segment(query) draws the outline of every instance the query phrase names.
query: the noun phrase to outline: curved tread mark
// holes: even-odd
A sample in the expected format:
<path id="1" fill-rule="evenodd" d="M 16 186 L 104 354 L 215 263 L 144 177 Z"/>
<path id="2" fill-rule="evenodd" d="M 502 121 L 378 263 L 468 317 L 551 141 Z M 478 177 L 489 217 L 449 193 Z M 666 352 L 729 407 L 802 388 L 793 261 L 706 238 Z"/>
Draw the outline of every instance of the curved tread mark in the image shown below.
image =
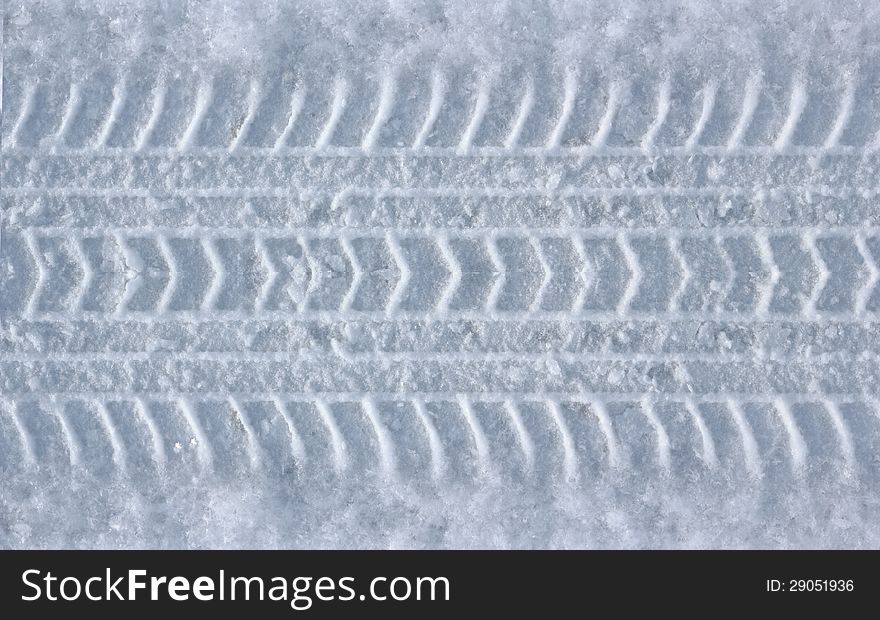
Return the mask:
<path id="1" fill-rule="evenodd" d="M 699 144 L 703 133 L 712 115 L 715 105 L 718 89 L 718 85 L 714 82 L 709 82 L 702 88 L 702 100 L 701 113 L 695 124 L 693 131 L 686 141 L 684 145 L 686 149 L 692 150 Z"/>
<path id="2" fill-rule="evenodd" d="M 505 409 L 517 436 L 517 440 L 522 451 L 528 472 L 530 473 L 534 472 L 535 462 L 535 453 L 534 444 L 524 424 L 519 410 L 515 402 L 511 399 L 506 399 L 504 405 Z"/>
<path id="3" fill-rule="evenodd" d="M 65 145 L 67 133 L 70 129 L 73 119 L 75 118 L 82 103 L 82 95 L 80 83 L 72 82 L 70 86 L 68 98 L 57 132 L 54 139 L 54 146 L 56 149 Z"/>
<path id="4" fill-rule="evenodd" d="M 69 462 L 72 467 L 78 467 L 81 462 L 81 457 L 82 449 L 63 411 L 63 409 L 56 399 L 52 399 L 51 404 L 52 412 L 57 419 L 61 430 L 63 440 L 68 451 Z"/>
<path id="5" fill-rule="evenodd" d="M 416 412 L 425 431 L 431 455 L 432 471 L 432 476 L 435 481 L 442 479 L 446 471 L 446 462 L 444 454 L 443 446 L 437 431 L 430 419 L 425 403 L 422 399 L 414 399 L 413 404 Z"/>
<path id="6" fill-rule="evenodd" d="M 202 427 L 201 426 L 189 400 L 185 398 L 181 398 L 176 401 L 176 405 L 180 410 L 182 414 L 193 434 L 191 441 L 195 446 L 198 458 L 202 466 L 209 472 L 213 470 L 214 466 L 214 459 L 213 450 Z"/>
<path id="7" fill-rule="evenodd" d="M 112 449 L 112 460 L 121 473 L 125 474 L 128 468 L 125 447 L 124 443 L 118 431 L 112 421 L 104 401 L 98 400 L 95 404 L 97 408 L 99 420 L 106 430 Z"/>
<path id="8" fill-rule="evenodd" d="M 851 119 L 855 102 L 856 85 L 858 80 L 855 76 L 849 76 L 846 80 L 844 89 L 839 106 L 839 111 L 835 120 L 823 145 L 824 148 L 830 150 L 837 147 Z"/>
<path id="9" fill-rule="evenodd" d="M 702 458 L 704 462 L 711 471 L 717 469 L 719 464 L 714 441 L 708 427 L 699 411 L 697 406 L 692 399 L 685 400 L 685 408 L 691 416 L 701 438 L 702 448 Z"/>
<path id="10" fill-rule="evenodd" d="M 575 69 L 568 67 L 566 70 L 563 87 L 563 99 L 558 121 L 549 138 L 546 146 L 548 150 L 554 150 L 559 148 L 561 144 L 574 109 L 576 99 L 578 90 L 578 75 Z"/>
<path id="11" fill-rule="evenodd" d="M 655 118 L 643 137 L 641 143 L 641 148 L 645 151 L 649 151 L 654 145 L 656 138 L 660 131 L 669 113 L 671 105 L 671 83 L 667 78 L 661 84 L 658 90 L 657 107 Z"/>
<path id="12" fill-rule="evenodd" d="M 304 106 L 306 93 L 305 86 L 297 86 L 291 96 L 289 111 L 285 126 L 274 143 L 274 151 L 278 152 L 285 148 L 289 137 Z"/>
<path id="13" fill-rule="evenodd" d="M 529 78 L 528 82 L 511 129 L 504 142 L 504 148 L 510 150 L 515 149 L 519 142 L 523 130 L 534 107 L 535 100 L 534 89 L 534 82 L 533 78 Z"/>
<path id="14" fill-rule="evenodd" d="M 34 103 L 37 93 L 37 87 L 36 83 L 30 82 L 26 84 L 22 102 L 19 114 L 12 128 L 5 141 L 4 148 L 17 146 L 18 135 L 32 113 L 34 108 Z"/>
<path id="15" fill-rule="evenodd" d="M 629 83 L 613 82 L 610 86 L 607 100 L 606 109 L 601 119 L 597 130 L 589 144 L 590 148 L 600 149 L 605 146 L 613 128 L 615 118 L 617 114 L 624 92 L 629 88 Z"/>
<path id="16" fill-rule="evenodd" d="M 36 452 L 33 438 L 28 430 L 19 417 L 18 406 L 13 403 L 9 408 L 13 424 L 19 434 L 24 456 L 25 463 L 28 465 L 37 465 Z"/>
<path id="17" fill-rule="evenodd" d="M 844 460 L 844 471 L 846 476 L 854 476 L 856 469 L 856 462 L 854 446 L 851 432 L 841 411 L 837 403 L 829 399 L 825 399 L 822 403 L 831 420 L 837 434 L 838 438 L 839 447 Z"/>
<path id="18" fill-rule="evenodd" d="M 135 151 L 142 151 L 149 145 L 152 135 L 157 124 L 162 115 L 167 95 L 167 84 L 163 81 L 158 81 L 154 88 L 153 95 L 153 103 L 149 117 L 136 141 Z"/>
<path id="19" fill-rule="evenodd" d="M 605 406 L 601 401 L 595 400 L 589 401 L 590 409 L 597 421 L 600 429 L 604 437 L 608 454 L 608 465 L 610 469 L 615 470 L 619 468 L 622 464 L 620 452 L 609 414 Z"/>
<path id="20" fill-rule="evenodd" d="M 808 454 L 808 448 L 800 431 L 790 406 L 783 398 L 775 400 L 774 407 L 780 417 L 789 439 L 789 448 L 791 459 L 791 466 L 794 474 L 799 475 L 804 471 Z"/>
<path id="21" fill-rule="evenodd" d="M 570 431 L 561 411 L 560 404 L 557 400 L 550 400 L 548 403 L 550 414 L 560 434 L 560 438 L 563 449 L 564 460 L 563 464 L 566 483 L 571 484 L 576 482 L 578 477 L 578 461 L 576 448 Z"/>
<path id="22" fill-rule="evenodd" d="M 488 442 L 473 410 L 471 402 L 467 396 L 459 395 L 458 400 L 459 407 L 470 432 L 476 450 L 480 471 L 486 476 L 491 477 L 495 474 L 491 461 Z"/>
<path id="23" fill-rule="evenodd" d="M 136 410 L 138 414 L 142 419 L 149 431 L 152 439 L 154 458 L 160 470 L 164 470 L 167 463 L 167 457 L 161 433 L 149 410 L 148 406 L 141 397 L 136 397 L 134 400 Z"/>
<path id="24" fill-rule="evenodd" d="M 375 403 L 373 399 L 369 397 L 364 397 L 361 401 L 362 408 L 371 425 L 377 441 L 379 450 L 381 472 L 384 478 L 390 480 L 394 480 L 397 476 L 397 472 L 396 459 L 393 440 L 387 428 L 383 424 L 377 411 Z"/>
<path id="25" fill-rule="evenodd" d="M 491 82 L 495 80 L 484 80 L 479 83 L 477 95 L 472 113 L 465 128 L 456 151 L 460 154 L 467 154 L 470 150 L 473 140 L 477 133 L 488 109 L 491 90 Z"/>
<path id="26" fill-rule="evenodd" d="M 334 81 L 333 97 L 331 102 L 330 113 L 327 121 L 321 132 L 317 138 L 314 146 L 318 150 L 325 150 L 332 142 L 333 136 L 340 119 L 348 102 L 349 92 L 349 84 L 347 80 L 340 76 Z"/>
<path id="27" fill-rule="evenodd" d="M 799 121 L 807 105 L 808 99 L 808 95 L 805 87 L 802 81 L 796 79 L 793 84 L 791 91 L 791 97 L 789 107 L 789 113 L 775 141 L 773 146 L 776 150 L 781 151 L 787 149 L 790 145 Z"/>
<path id="28" fill-rule="evenodd" d="M 106 145 L 119 117 L 120 112 L 124 108 L 127 97 L 127 81 L 124 79 L 115 83 L 112 89 L 112 98 L 109 110 L 94 142 L 95 149 L 103 149 Z"/>
<path id="29" fill-rule="evenodd" d="M 228 401 L 244 431 L 247 440 L 248 454 L 252 470 L 257 470 L 261 468 L 264 461 L 261 448 L 255 430 L 248 419 L 244 409 L 234 396 L 229 396 Z"/>
<path id="30" fill-rule="evenodd" d="M 195 106 L 192 117 L 179 142 L 177 148 L 184 151 L 189 150 L 194 146 L 203 120 L 212 104 L 214 95 L 214 88 L 212 80 L 203 80 L 199 87 L 197 93 Z"/>
<path id="31" fill-rule="evenodd" d="M 261 86 L 259 82 L 255 80 L 251 80 L 247 98 L 247 112 L 241 124 L 238 128 L 229 146 L 229 152 L 235 152 L 246 138 L 262 101 L 263 96 Z"/>
<path id="32" fill-rule="evenodd" d="M 329 433 L 334 454 L 334 464 L 337 474 L 341 474 L 347 470 L 349 466 L 348 447 L 337 424 L 334 416 L 329 406 L 325 400 L 321 399 L 316 399 L 315 406 L 323 423 Z"/>
<path id="33" fill-rule="evenodd" d="M 304 443 L 294 424 L 286 405 L 278 395 L 272 395 L 271 401 L 283 419 L 290 435 L 290 448 L 295 461 L 299 466 L 303 466 L 306 461 L 306 453 Z"/>
<path id="34" fill-rule="evenodd" d="M 653 406 L 649 399 L 646 397 L 641 400 L 641 410 L 655 431 L 657 444 L 657 451 L 658 461 L 663 470 L 668 474 L 671 470 L 671 459 L 670 440 L 666 430 L 653 408 Z"/>
<path id="35" fill-rule="evenodd" d="M 761 84 L 761 78 L 756 75 L 752 75 L 746 82 L 743 99 L 741 112 L 736 124 L 730 135 L 727 145 L 728 150 L 734 150 L 741 146 L 743 140 L 751 124 L 760 100 Z"/>
<path id="36" fill-rule="evenodd" d="M 740 438 L 744 454 L 746 468 L 752 478 L 757 480 L 761 478 L 763 474 L 758 445 L 755 439 L 753 431 L 738 402 L 729 397 L 726 402 L 727 408 L 740 434 Z"/>
<path id="37" fill-rule="evenodd" d="M 373 149 L 377 142 L 382 129 L 390 117 L 393 109 L 396 92 L 397 70 L 387 70 L 384 74 L 381 81 L 379 97 L 379 101 L 374 119 L 362 142 L 362 147 L 365 151 L 369 151 Z"/>
<path id="38" fill-rule="evenodd" d="M 442 108 L 444 100 L 446 95 L 447 85 L 445 78 L 436 68 L 432 73 L 431 86 L 431 96 L 425 120 L 416 137 L 412 146 L 413 149 L 418 150 L 423 148 L 427 139 L 431 133 Z"/>

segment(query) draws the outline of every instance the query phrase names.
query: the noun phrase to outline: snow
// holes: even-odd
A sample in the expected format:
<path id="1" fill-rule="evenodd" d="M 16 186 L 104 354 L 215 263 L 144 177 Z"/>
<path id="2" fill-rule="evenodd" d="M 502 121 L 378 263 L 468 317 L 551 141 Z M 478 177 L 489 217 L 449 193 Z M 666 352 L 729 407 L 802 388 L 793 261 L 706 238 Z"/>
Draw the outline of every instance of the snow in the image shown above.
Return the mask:
<path id="1" fill-rule="evenodd" d="M 880 216 L 876 208 L 880 170 L 880 6 L 862 2 L 542 2 L 390 1 L 61 2 L 56 0 L 4 3 L 0 215 L 0 547 L 734 548 L 747 547 L 874 547 L 880 544 L 880 372 Z"/>

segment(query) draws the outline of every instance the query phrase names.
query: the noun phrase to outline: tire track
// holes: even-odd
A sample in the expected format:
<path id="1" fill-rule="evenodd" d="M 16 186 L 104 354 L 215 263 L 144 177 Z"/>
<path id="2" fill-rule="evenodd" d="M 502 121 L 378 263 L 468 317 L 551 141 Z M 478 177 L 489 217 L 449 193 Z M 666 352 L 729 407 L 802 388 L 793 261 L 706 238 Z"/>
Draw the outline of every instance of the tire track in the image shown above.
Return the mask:
<path id="1" fill-rule="evenodd" d="M 851 72 L 831 81 L 757 71 L 746 82 L 698 81 L 674 70 L 617 82 L 581 66 L 478 69 L 423 62 L 389 65 L 374 76 L 331 67 L 327 84 L 303 74 L 279 76 L 154 71 L 136 63 L 123 73 L 4 83 L 17 102 L 3 125 L 0 254 L 0 466 L 8 480 L 132 480 L 148 489 L 215 479 L 333 494 L 372 485 L 432 495 L 475 488 L 534 489 L 539 501 L 598 493 L 637 496 L 649 489 L 765 495 L 838 479 L 843 490 L 875 488 L 880 427 L 875 399 L 880 351 L 880 216 L 876 208 L 880 162 L 874 140 L 880 129 L 871 71 Z"/>
<path id="2" fill-rule="evenodd" d="M 389 68 L 376 79 L 355 87 L 353 78 L 338 73 L 327 97 L 316 96 L 306 116 L 299 115 L 300 105 L 281 95 L 292 91 L 272 80 L 244 82 L 222 73 L 169 80 L 138 66 L 114 79 L 112 98 L 102 97 L 103 76 L 86 76 L 75 88 L 83 98 L 70 97 L 65 106 L 44 108 L 34 102 L 45 97 L 43 87 L 27 81 L 6 87 L 24 93 L 11 129 L 4 136 L 4 145 L 34 144 L 43 136 L 46 123 L 64 127 L 63 118 L 75 119 L 78 105 L 94 107 L 101 120 L 90 140 L 76 141 L 84 150 L 100 149 L 111 135 L 128 132 L 141 137 L 135 142 L 144 148 L 166 144 L 165 137 L 155 141 L 151 138 L 171 100 L 189 110 L 189 118 L 175 124 L 181 150 L 199 144 L 216 144 L 230 150 L 240 149 L 251 120 L 278 116 L 287 120 L 262 127 L 249 142 L 256 146 L 271 147 L 287 144 L 292 132 L 310 123 L 311 118 L 324 118 L 323 128 L 307 142 L 294 141 L 320 149 L 349 143 L 351 139 L 335 132 L 340 119 L 361 138 L 359 145 L 367 151 L 389 140 L 383 137 L 387 126 L 419 127 L 416 133 L 389 135 L 395 144 L 402 141 L 416 149 L 425 146 L 440 117 L 453 109 L 449 97 L 461 98 L 469 116 L 458 123 L 457 148 L 466 152 L 475 140 L 480 144 L 507 149 L 516 144 L 523 127 L 543 128 L 543 134 L 529 139 L 552 151 L 564 145 L 601 150 L 606 144 L 627 144 L 650 150 L 655 144 L 690 146 L 703 143 L 735 149 L 750 143 L 782 150 L 794 145 L 830 148 L 841 143 L 868 146 L 879 122 L 864 89 L 873 84 L 871 73 L 846 75 L 837 83 L 829 84 L 792 79 L 786 84 L 762 80 L 757 72 L 742 84 L 691 83 L 678 79 L 638 79 L 628 83 L 604 83 L 585 69 L 574 66 L 559 74 L 537 68 L 511 76 L 503 70 L 493 76 L 471 75 L 438 67 L 429 70 L 428 88 L 410 89 L 422 80 L 411 69 Z M 145 117 L 121 112 L 137 92 L 129 93 L 132 84 L 154 82 L 153 112 Z M 719 104 L 718 88 L 734 92 L 741 108 L 728 110 Z M 357 92 L 357 100 L 375 101 L 371 115 L 358 115 L 348 96 Z M 325 84 L 303 81 L 295 90 L 300 101 L 306 92 L 317 93 Z M 534 95 L 538 88 L 553 95 L 535 106 Z M 491 131 L 479 131 L 485 114 L 492 116 Z M 413 124 L 407 120 L 413 109 L 421 110 L 420 122 Z M 221 118 L 228 129 L 208 138 Z M 770 96 L 786 100 L 788 105 L 770 106 Z M 831 117 L 828 127 L 814 119 Z M 280 96 L 260 97 L 262 92 L 278 92 Z M 34 112 L 47 120 L 36 124 Z M 602 93 L 598 101 L 590 99 L 596 91 Z M 690 99 L 686 93 L 703 93 Z M 10 82 L 24 79 L 9 75 Z M 210 96 L 216 85 L 218 98 Z M 403 95 L 395 95 L 403 84 Z"/>
<path id="3" fill-rule="evenodd" d="M 660 233 L 547 237 L 535 231 L 516 230 L 518 237 L 497 231 L 458 237 L 447 235 L 442 248 L 429 234 L 403 236 L 387 230 L 366 235 L 315 236 L 301 229 L 296 237 L 273 237 L 302 253 L 302 259 L 286 266 L 259 249 L 267 240 L 246 230 L 172 237 L 150 229 L 119 230 L 110 236 L 61 237 L 39 228 L 20 231 L 6 229 L 7 251 L 1 255 L 7 276 L 1 282 L 14 291 L 31 290 L 31 296 L 19 298 L 22 316 L 37 318 L 64 311 L 70 319 L 97 312 L 122 316 L 138 311 L 162 315 L 186 310 L 204 316 L 234 312 L 247 316 L 260 316 L 279 273 L 300 291 L 286 291 L 307 310 L 336 311 L 342 316 L 383 310 L 390 317 L 403 312 L 446 316 L 465 309 L 540 315 L 548 307 L 563 317 L 604 310 L 622 317 L 646 314 L 675 317 L 720 311 L 745 317 L 788 316 L 802 318 L 874 314 L 878 267 L 861 234 L 849 231 L 776 235 L 738 233 L 685 236 L 681 253 Z M 582 312 L 556 305 L 547 295 L 561 287 L 573 288 L 571 296 L 583 300 Z M 586 255 L 545 253 L 542 245 L 566 243 L 583 248 Z M 589 274 L 590 281 L 557 283 L 556 277 L 572 268 Z M 729 274 L 707 266 L 717 264 L 719 255 L 729 261 Z M 490 259 L 476 263 L 475 252 Z"/>

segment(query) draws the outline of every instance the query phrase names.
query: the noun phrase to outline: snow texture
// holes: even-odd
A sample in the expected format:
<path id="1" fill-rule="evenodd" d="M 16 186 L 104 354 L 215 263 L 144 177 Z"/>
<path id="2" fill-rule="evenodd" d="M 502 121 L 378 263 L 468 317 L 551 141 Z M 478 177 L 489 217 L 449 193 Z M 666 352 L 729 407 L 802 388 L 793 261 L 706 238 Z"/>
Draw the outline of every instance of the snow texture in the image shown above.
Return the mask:
<path id="1" fill-rule="evenodd" d="M 169 1 L 3 2 L 0 202 L 0 547 L 404 547 L 697 547 L 878 547 L 880 538 L 880 5 L 868 2 L 401 1 Z"/>

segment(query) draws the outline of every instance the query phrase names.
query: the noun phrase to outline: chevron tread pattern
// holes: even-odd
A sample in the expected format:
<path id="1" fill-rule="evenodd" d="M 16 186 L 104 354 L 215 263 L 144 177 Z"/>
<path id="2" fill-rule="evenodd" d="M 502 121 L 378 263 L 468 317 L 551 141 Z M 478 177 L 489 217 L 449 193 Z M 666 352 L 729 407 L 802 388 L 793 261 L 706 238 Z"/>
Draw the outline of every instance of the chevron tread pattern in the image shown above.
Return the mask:
<path id="1" fill-rule="evenodd" d="M 103 481 L 136 480 L 147 487 L 170 481 L 283 479 L 295 488 L 338 489 L 368 483 L 407 488 L 424 495 L 462 487 L 524 485 L 558 498 L 571 493 L 708 486 L 759 493 L 811 484 L 877 491 L 880 441 L 880 112 L 876 103 L 876 75 L 848 75 L 829 85 L 755 77 L 743 84 L 695 84 L 681 76 L 608 83 L 584 70 L 500 70 L 492 75 L 420 65 L 393 68 L 378 76 L 338 75 L 324 83 L 243 79 L 233 74 L 164 76 L 135 63 L 128 74 L 43 80 L 10 72 L 3 81 L 0 237 L 0 472 L 9 481 L 57 474 Z"/>

